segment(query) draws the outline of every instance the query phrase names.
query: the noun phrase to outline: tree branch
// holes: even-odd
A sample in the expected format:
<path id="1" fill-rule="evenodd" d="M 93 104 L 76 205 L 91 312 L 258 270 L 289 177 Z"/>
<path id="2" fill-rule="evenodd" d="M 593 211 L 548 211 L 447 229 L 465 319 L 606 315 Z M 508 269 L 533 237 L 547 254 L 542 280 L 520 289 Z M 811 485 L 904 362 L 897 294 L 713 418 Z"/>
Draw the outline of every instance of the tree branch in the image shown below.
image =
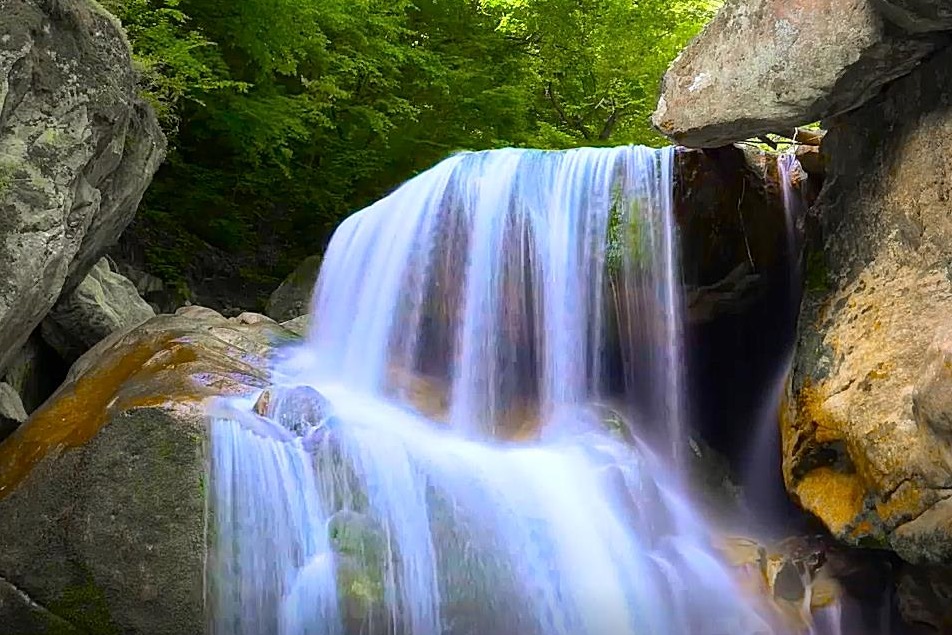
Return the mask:
<path id="1" fill-rule="evenodd" d="M 581 118 L 576 118 L 571 121 L 558 101 L 552 87 L 552 83 L 550 80 L 545 87 L 545 96 L 548 98 L 559 117 L 563 125 L 574 129 L 580 133 L 586 141 L 591 139 L 590 132 L 589 132 Z"/>
<path id="2" fill-rule="evenodd" d="M 613 109 L 608 119 L 605 123 L 598 137 L 599 141 L 605 141 L 609 139 L 621 116 L 625 114 L 625 108 L 613 108 Z"/>

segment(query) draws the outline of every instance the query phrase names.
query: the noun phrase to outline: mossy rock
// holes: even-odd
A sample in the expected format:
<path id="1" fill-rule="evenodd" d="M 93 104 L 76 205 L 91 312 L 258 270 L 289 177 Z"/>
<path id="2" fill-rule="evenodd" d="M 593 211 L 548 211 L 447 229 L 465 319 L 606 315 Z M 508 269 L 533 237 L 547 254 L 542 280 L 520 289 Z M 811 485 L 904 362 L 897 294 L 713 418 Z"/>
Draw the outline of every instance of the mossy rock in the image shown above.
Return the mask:
<path id="1" fill-rule="evenodd" d="M 333 515 L 328 522 L 328 532 L 331 545 L 336 557 L 336 569 L 340 610 L 348 632 L 363 633 L 372 625 L 382 626 L 386 612 L 386 605 L 384 593 L 384 576 L 388 564 L 386 538 L 381 527 L 367 515 L 348 510 L 342 510 Z"/>

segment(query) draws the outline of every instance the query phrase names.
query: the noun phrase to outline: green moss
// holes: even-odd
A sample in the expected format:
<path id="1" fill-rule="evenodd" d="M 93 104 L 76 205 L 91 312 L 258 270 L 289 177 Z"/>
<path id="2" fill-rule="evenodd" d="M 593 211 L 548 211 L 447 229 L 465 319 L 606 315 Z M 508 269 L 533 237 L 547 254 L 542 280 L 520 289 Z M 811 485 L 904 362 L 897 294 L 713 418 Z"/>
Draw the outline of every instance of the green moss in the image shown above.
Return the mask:
<path id="1" fill-rule="evenodd" d="M 808 291 L 825 291 L 830 289 L 829 271 L 826 264 L 823 251 L 811 251 L 807 253 L 805 284 Z"/>
<path id="2" fill-rule="evenodd" d="M 177 454 L 177 450 L 175 442 L 167 436 L 164 435 L 157 438 L 156 450 L 159 458 L 163 460 L 169 460 L 174 458 Z"/>
<path id="3" fill-rule="evenodd" d="M 112 618 L 104 592 L 95 583 L 87 572 L 84 581 L 66 588 L 56 600 L 49 605 L 50 611 L 83 632 L 89 635 L 118 635 L 122 631 Z"/>
<path id="4" fill-rule="evenodd" d="M 612 188 L 612 196 L 611 209 L 608 224 L 607 251 L 606 255 L 607 267 L 610 272 L 618 272 L 623 266 L 627 257 L 631 263 L 637 264 L 643 260 L 646 252 L 646 236 L 642 222 L 641 201 L 637 198 L 630 198 L 626 196 L 620 182 L 616 181 Z"/>
<path id="5" fill-rule="evenodd" d="M 4 195 L 8 191 L 15 181 L 15 174 L 18 167 L 17 163 L 7 160 L 0 160 L 0 196 Z"/>

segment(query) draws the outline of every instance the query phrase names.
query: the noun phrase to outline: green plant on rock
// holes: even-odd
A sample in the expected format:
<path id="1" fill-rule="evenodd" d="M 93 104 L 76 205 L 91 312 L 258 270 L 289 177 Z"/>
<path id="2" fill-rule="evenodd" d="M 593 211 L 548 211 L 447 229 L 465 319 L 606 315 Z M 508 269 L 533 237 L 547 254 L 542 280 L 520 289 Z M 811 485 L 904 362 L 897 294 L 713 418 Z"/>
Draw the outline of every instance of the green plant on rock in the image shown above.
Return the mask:
<path id="1" fill-rule="evenodd" d="M 644 227 L 644 220 L 642 216 L 642 201 L 636 196 L 626 193 L 621 182 L 617 181 L 612 185 L 611 202 L 607 234 L 606 263 L 608 271 L 613 274 L 620 272 L 627 265 L 639 266 L 646 256 L 648 247 L 645 243 L 648 237 Z"/>
<path id="2" fill-rule="evenodd" d="M 805 284 L 807 290 L 822 292 L 830 289 L 830 276 L 822 250 L 812 250 L 807 253 L 806 265 Z"/>
<path id="3" fill-rule="evenodd" d="M 335 555 L 338 591 L 342 606 L 343 613 L 351 619 L 362 619 L 381 610 L 384 605 L 384 574 L 387 567 L 387 542 L 382 528 L 369 516 L 349 510 L 341 510 L 332 516 L 328 523 L 328 535 L 331 547 Z"/>

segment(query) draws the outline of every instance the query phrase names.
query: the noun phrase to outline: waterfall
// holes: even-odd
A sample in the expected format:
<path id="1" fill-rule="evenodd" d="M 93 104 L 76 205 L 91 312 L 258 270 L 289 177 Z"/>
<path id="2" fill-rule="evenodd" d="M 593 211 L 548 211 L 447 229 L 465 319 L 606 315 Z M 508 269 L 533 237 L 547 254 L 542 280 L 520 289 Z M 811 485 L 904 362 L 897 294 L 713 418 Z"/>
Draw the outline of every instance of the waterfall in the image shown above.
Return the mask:
<path id="1" fill-rule="evenodd" d="M 426 635 L 738 635 L 775 632 L 713 554 L 704 524 L 681 494 L 676 466 L 682 438 L 681 302 L 672 180 L 674 149 L 620 148 L 550 152 L 514 149 L 456 154 L 341 223 L 328 247 L 313 299 L 311 330 L 306 340 L 273 369 L 274 384 L 264 395 L 222 403 L 212 412 L 209 598 L 215 634 Z"/>
<path id="2" fill-rule="evenodd" d="M 776 367 L 775 375 L 771 377 L 759 411 L 753 418 L 754 426 L 753 442 L 746 453 L 749 458 L 743 479 L 748 499 L 761 513 L 758 522 L 768 524 L 784 520 L 789 522 L 793 507 L 787 495 L 783 481 L 780 430 L 778 418 L 784 392 L 794 359 L 797 321 L 802 291 L 801 247 L 803 243 L 801 235 L 803 217 L 808 206 L 799 187 L 795 187 L 795 179 L 807 178 L 792 149 L 776 157 L 777 173 L 785 219 L 787 287 L 787 306 L 781 305 L 775 309 L 780 316 L 790 316 L 781 325 L 776 336 L 782 345 L 782 357 Z"/>

